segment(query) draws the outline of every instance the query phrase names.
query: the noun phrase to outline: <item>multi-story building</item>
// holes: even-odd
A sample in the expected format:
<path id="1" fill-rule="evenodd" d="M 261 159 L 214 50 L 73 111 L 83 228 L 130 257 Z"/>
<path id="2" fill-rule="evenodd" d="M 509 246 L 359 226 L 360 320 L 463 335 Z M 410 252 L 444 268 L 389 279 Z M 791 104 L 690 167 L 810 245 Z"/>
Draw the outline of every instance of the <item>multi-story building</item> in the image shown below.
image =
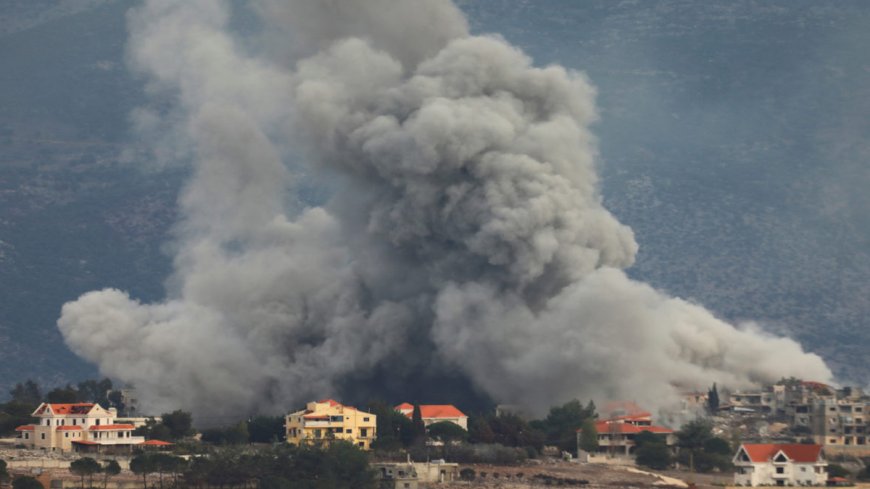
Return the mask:
<path id="1" fill-rule="evenodd" d="M 737 486 L 808 486 L 825 485 L 827 481 L 827 464 L 823 458 L 821 445 L 813 444 L 742 444 L 735 455 L 732 461 L 735 467 L 734 481 Z"/>
<path id="2" fill-rule="evenodd" d="M 19 426 L 16 430 L 23 445 L 38 449 L 68 451 L 74 450 L 81 451 L 123 451 L 145 442 L 144 437 L 132 436 L 133 425 L 116 423 L 116 411 L 112 408 L 107 410 L 95 403 L 74 403 L 70 404 L 52 403 L 43 403 L 31 415 L 39 419 L 39 423 Z"/>
<path id="3" fill-rule="evenodd" d="M 850 446 L 861 447 L 868 447 L 868 438 L 870 438 L 868 418 L 870 410 L 870 403 L 866 400 L 838 399 L 819 399 L 807 404 L 795 407 L 795 425 L 807 426 L 810 431 L 815 442 L 827 446 L 833 445 L 846 447 Z"/>
<path id="4" fill-rule="evenodd" d="M 331 399 L 307 403 L 306 409 L 289 414 L 285 419 L 286 436 L 287 442 L 298 445 L 305 444 L 327 444 L 333 440 L 347 440 L 365 450 L 370 449 L 372 443 L 376 438 L 376 415 L 364 412 L 350 406 L 345 406 Z"/>
<path id="5" fill-rule="evenodd" d="M 468 427 L 468 417 L 456 407 L 452 405 L 420 405 L 421 415 L 423 421 L 426 426 L 439 422 L 451 422 L 458 425 L 467 431 Z M 413 415 L 414 405 L 407 403 L 396 405 L 394 409 L 410 419 Z"/>
<path id="6" fill-rule="evenodd" d="M 653 425 L 650 412 L 636 412 L 633 414 L 615 417 L 605 420 L 597 421 L 595 425 L 598 439 L 599 453 L 608 453 L 612 455 L 632 455 L 636 447 L 635 438 L 644 431 L 660 436 L 668 447 L 673 447 L 676 443 L 676 437 L 673 430 L 665 427 Z M 581 441 L 582 428 L 577 433 L 577 442 L 579 448 Z"/>

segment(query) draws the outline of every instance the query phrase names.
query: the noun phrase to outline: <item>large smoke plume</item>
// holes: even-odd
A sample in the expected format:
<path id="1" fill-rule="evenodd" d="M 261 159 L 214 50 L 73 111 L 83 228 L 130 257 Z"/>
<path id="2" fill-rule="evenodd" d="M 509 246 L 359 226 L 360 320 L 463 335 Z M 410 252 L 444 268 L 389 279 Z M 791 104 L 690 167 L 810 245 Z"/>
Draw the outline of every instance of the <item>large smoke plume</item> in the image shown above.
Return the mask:
<path id="1" fill-rule="evenodd" d="M 193 174 L 179 201 L 180 217 L 173 244 L 175 270 L 162 303 L 142 304 L 117 289 L 91 292 L 64 306 L 58 324 L 70 347 L 110 376 L 134 383 L 151 410 L 183 407 L 205 417 L 283 411 L 313 397 L 339 395 L 346 380 L 379 370 L 407 382 L 414 372 L 460 372 L 474 386 L 501 402 L 520 403 L 534 410 L 572 398 L 631 399 L 657 408 L 679 389 L 722 385 L 738 387 L 791 375 L 828 381 L 830 372 L 818 356 L 806 353 L 792 340 L 767 335 L 751 325 L 730 326 L 699 306 L 669 297 L 624 275 L 638 249 L 631 231 L 603 208 L 598 190 L 595 141 L 588 127 L 596 119 L 595 92 L 583 75 L 557 66 L 539 68 L 499 37 L 471 36 L 461 12 L 447 0 L 253 1 L 263 32 L 242 42 L 230 30 L 230 6 L 221 0 L 150 0 L 129 14 L 131 66 L 145 75 L 156 98 L 173 100 L 171 114 L 140 110 L 139 121 L 159 121 L 193 149 Z M 333 194 L 326 204 L 290 212 L 296 167 L 286 163 L 292 151 L 306 172 L 329 180 Z"/>

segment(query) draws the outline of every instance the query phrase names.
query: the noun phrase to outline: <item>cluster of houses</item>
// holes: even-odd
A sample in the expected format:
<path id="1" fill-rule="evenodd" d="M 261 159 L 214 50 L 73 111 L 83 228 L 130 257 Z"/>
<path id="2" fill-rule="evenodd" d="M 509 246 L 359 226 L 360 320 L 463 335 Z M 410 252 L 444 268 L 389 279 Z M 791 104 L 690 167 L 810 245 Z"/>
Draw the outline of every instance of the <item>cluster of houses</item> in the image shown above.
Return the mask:
<path id="1" fill-rule="evenodd" d="M 761 390 L 730 393 L 721 407 L 722 412 L 759 413 L 793 418 L 794 425 L 803 427 L 816 443 L 743 443 L 733 458 L 735 484 L 743 486 L 804 486 L 823 485 L 829 481 L 823 451 L 826 446 L 862 446 L 867 444 L 866 421 L 868 398 L 855 389 L 837 390 L 817 383 L 795 382 L 788 385 L 769 386 Z M 95 403 L 43 403 L 32 414 L 39 422 L 18 427 L 19 439 L 27 447 L 47 450 L 110 453 L 130 453 L 136 447 L 164 446 L 170 443 L 132 435 L 140 420 L 119 419 L 114 408 L 106 409 Z M 307 403 L 305 409 L 285 415 L 286 442 L 297 444 L 317 444 L 337 440 L 349 441 L 364 450 L 370 450 L 377 433 L 377 416 L 330 399 Z M 609 411 L 609 416 L 596 422 L 599 454 L 630 456 L 635 452 L 637 435 L 646 431 L 660 436 L 667 446 L 676 447 L 676 435 L 672 429 L 654 424 L 651 413 L 627 402 L 622 410 Z M 416 487 L 416 481 L 433 482 L 455 480 L 459 466 L 438 461 L 416 464 L 410 461 L 406 463 L 382 463 L 375 466 L 382 479 L 396 482 L 397 487 Z M 468 417 L 453 405 L 419 405 L 424 425 L 447 421 L 468 430 Z M 393 409 L 409 418 L 413 417 L 414 405 L 402 402 Z M 578 447 L 581 434 L 578 430 Z"/>
<path id="2" fill-rule="evenodd" d="M 860 456 L 870 456 L 870 398 L 861 389 L 853 387 L 838 388 L 817 382 L 793 380 L 750 391 L 738 391 L 730 393 L 720 407 L 721 411 L 747 415 L 759 415 L 775 420 L 784 420 L 794 432 L 800 433 L 829 450 Z"/>
<path id="3" fill-rule="evenodd" d="M 332 439 L 348 441 L 365 450 L 369 450 L 376 436 L 377 419 L 375 415 L 350 406 L 345 406 L 331 398 L 308 403 L 305 409 L 289 414 L 285 417 L 286 440 L 292 444 L 321 443 Z M 453 405 L 419 405 L 424 425 L 445 421 L 454 423 L 467 430 L 468 417 Z M 393 408 L 409 418 L 412 417 L 414 406 L 408 403 L 402 403 Z"/>

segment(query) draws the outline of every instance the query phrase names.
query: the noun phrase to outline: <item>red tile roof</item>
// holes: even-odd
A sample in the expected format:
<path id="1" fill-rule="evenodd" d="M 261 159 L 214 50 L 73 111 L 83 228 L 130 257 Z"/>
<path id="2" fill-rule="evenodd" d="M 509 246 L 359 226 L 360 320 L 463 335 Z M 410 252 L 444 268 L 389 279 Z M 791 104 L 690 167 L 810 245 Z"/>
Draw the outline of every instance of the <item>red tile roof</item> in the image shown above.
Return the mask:
<path id="1" fill-rule="evenodd" d="M 598 411 L 605 416 L 613 417 L 622 416 L 638 416 L 649 415 L 649 413 L 633 401 L 612 401 L 602 406 L 604 407 Z"/>
<path id="2" fill-rule="evenodd" d="M 348 410 L 358 410 L 351 406 L 342 405 L 342 404 L 332 399 L 323 399 L 315 402 L 319 404 L 327 404 L 331 407 L 337 407 L 342 408 Z"/>
<path id="3" fill-rule="evenodd" d="M 135 426 L 131 424 L 114 424 L 112 425 L 91 426 L 89 429 L 91 431 L 116 430 L 131 430 L 135 429 Z"/>
<path id="4" fill-rule="evenodd" d="M 148 440 L 146 441 L 141 443 L 138 445 L 155 446 L 170 446 L 174 444 L 169 442 L 158 440 Z"/>
<path id="5" fill-rule="evenodd" d="M 628 423 L 601 421 L 595 422 L 596 431 L 600 434 L 612 433 L 619 434 L 636 434 L 644 431 L 648 431 L 655 434 L 668 434 L 673 433 L 673 430 L 661 426 L 649 425 L 640 426 Z"/>
<path id="6" fill-rule="evenodd" d="M 19 426 L 14 430 L 17 431 L 34 431 L 35 429 L 35 425 L 21 425 L 23 426 Z"/>
<path id="7" fill-rule="evenodd" d="M 63 426 L 57 427 L 57 431 L 81 431 L 83 427 L 79 426 L 75 425 L 76 426 L 70 426 L 67 425 Z"/>
<path id="8" fill-rule="evenodd" d="M 420 405 L 421 415 L 423 419 L 445 419 L 466 417 L 466 415 L 453 405 Z M 404 414 L 410 419 L 413 415 L 414 406 L 409 403 L 403 403 L 394 407 L 394 409 Z"/>
<path id="9" fill-rule="evenodd" d="M 93 403 L 45 403 L 37 409 L 36 414 L 44 414 L 47 407 L 50 407 L 52 413 L 56 415 L 79 414 L 87 414 L 96 405 Z"/>
<path id="10" fill-rule="evenodd" d="M 819 460 L 821 454 L 822 446 L 815 444 L 743 444 L 742 447 L 746 452 L 752 462 L 759 463 L 767 462 L 771 460 L 781 451 L 792 461 L 802 463 L 814 463 Z"/>

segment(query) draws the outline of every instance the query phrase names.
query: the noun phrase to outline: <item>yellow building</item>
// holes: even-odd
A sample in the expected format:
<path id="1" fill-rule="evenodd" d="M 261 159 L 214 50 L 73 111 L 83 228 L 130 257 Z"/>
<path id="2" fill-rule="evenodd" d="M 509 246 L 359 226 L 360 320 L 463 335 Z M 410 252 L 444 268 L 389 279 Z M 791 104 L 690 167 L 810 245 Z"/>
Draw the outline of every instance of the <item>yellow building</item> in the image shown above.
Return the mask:
<path id="1" fill-rule="evenodd" d="M 287 415 L 285 419 L 286 435 L 287 442 L 298 445 L 305 443 L 312 444 L 327 443 L 331 440 L 346 440 L 365 450 L 369 450 L 376 437 L 376 416 L 339 403 L 330 399 L 307 403 L 306 409 Z"/>

